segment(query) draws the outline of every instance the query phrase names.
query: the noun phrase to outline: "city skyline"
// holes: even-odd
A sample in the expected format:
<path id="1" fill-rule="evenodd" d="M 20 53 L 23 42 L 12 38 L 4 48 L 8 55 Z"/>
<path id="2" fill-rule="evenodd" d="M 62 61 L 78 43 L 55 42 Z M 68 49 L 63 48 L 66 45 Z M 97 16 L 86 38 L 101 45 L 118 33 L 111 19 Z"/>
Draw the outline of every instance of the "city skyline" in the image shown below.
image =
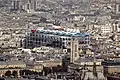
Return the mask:
<path id="1" fill-rule="evenodd" d="M 22 80 L 118 80 L 120 79 L 119 75 L 120 71 L 120 0 L 0 0 L 0 80 L 17 80 L 15 79 Z"/>

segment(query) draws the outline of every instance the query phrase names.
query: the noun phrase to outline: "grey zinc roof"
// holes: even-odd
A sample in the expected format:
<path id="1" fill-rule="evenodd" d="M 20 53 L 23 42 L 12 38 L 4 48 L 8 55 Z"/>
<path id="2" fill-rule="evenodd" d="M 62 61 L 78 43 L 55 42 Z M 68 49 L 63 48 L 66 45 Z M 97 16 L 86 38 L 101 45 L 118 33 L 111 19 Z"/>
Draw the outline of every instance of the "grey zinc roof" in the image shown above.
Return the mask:
<path id="1" fill-rule="evenodd" d="M 22 61 L 17 61 L 13 60 L 15 61 L 9 61 L 6 63 L 11 64 L 26 64 Z"/>
<path id="2" fill-rule="evenodd" d="M 2 61 L 0 61 L 0 65 L 6 65 L 6 62 Z"/>
<path id="3" fill-rule="evenodd" d="M 16 64 L 14 65 L 19 64 L 26 64 L 24 62 L 20 61 L 10 61 L 4 62 L 6 61 L 0 61 L 0 65 L 9 65 L 12 64 L 12 65 Z"/>

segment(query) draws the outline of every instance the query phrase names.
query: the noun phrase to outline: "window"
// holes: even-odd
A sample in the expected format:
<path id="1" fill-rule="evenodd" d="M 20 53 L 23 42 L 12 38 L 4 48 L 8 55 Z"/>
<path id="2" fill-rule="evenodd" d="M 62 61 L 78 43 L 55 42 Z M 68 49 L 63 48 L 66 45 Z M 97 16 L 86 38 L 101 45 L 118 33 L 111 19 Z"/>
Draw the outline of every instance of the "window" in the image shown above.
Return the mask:
<path id="1" fill-rule="evenodd" d="M 44 38 L 44 35 L 42 35 L 42 38 Z"/>
<path id="2" fill-rule="evenodd" d="M 68 47 L 67 52 L 69 52 L 70 54 L 71 51 L 70 47 L 69 49 Z"/>
<path id="3" fill-rule="evenodd" d="M 32 39 L 33 41 L 36 40 L 34 37 Z"/>
<path id="4" fill-rule="evenodd" d="M 40 40 L 39 42 L 39 46 L 41 44 Z"/>
<path id="5" fill-rule="evenodd" d="M 75 52 L 77 52 L 77 45 L 75 45 Z"/>
<path id="6" fill-rule="evenodd" d="M 68 40 L 71 40 L 71 38 L 68 38 Z"/>
<path id="7" fill-rule="evenodd" d="M 27 4 L 27 9 L 30 9 L 29 4 Z"/>
<path id="8" fill-rule="evenodd" d="M 39 41 L 38 37 L 37 39 L 36 37 L 36 41 Z"/>
<path id="9" fill-rule="evenodd" d="M 120 4 L 118 9 L 119 9 L 120 12 Z"/>
<path id="10" fill-rule="evenodd" d="M 41 41 L 41 39 L 40 37 L 38 41 Z"/>
<path id="11" fill-rule="evenodd" d="M 71 44 L 71 42 L 68 42 L 68 46 L 72 45 Z"/>
<path id="12" fill-rule="evenodd" d="M 75 53 L 75 57 L 77 57 L 77 53 Z"/>

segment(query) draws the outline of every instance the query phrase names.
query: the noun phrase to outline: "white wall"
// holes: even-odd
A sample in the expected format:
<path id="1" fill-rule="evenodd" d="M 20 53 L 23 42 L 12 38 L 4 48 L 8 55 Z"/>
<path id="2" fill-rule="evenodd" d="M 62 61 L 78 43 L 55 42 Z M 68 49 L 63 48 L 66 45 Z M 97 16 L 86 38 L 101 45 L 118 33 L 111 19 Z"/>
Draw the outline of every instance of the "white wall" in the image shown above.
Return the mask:
<path id="1" fill-rule="evenodd" d="M 112 32 L 112 28 L 111 24 L 107 24 L 105 25 L 101 25 L 101 30 L 103 34 L 106 34 Z"/>

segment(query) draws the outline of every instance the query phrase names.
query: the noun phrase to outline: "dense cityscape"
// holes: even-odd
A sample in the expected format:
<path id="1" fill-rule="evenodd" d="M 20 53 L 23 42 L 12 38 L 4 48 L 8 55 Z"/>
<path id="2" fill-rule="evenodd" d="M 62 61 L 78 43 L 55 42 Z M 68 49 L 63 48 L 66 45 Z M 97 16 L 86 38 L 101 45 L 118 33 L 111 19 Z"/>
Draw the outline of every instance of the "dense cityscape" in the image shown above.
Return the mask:
<path id="1" fill-rule="evenodd" d="M 120 80 L 120 0 L 0 0 L 0 80 Z"/>

